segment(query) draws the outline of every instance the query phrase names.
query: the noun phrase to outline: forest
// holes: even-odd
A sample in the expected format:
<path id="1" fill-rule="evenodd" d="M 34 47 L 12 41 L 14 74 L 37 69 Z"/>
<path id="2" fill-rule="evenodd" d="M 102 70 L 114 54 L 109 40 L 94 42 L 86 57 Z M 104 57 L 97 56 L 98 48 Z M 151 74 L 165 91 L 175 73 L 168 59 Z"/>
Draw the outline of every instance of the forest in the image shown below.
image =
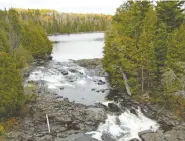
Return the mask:
<path id="1" fill-rule="evenodd" d="M 16 9 L 20 16 L 20 20 L 23 22 L 31 21 L 36 24 L 40 24 L 46 31 L 48 34 L 67 33 L 73 33 L 86 32 L 101 31 L 105 31 L 108 25 L 109 26 L 111 24 L 112 16 L 108 15 L 100 14 L 88 14 L 68 13 L 60 13 L 55 10 L 43 9 L 42 10 L 36 9 Z"/>
<path id="2" fill-rule="evenodd" d="M 158 1 L 156 5 L 154 5 L 148 1 L 136 1 L 138 2 L 129 1 L 119 7 L 113 19 L 112 24 L 106 32 L 103 63 L 105 70 L 109 73 L 111 84 L 119 88 L 124 88 L 126 93 L 130 94 L 133 99 L 137 99 L 143 102 L 149 102 L 157 104 L 168 109 L 181 117 L 185 117 L 185 75 L 185 34 L 184 7 L 182 7 L 185 2 L 183 1 Z"/>
<path id="3" fill-rule="evenodd" d="M 22 82 L 22 78 L 20 72 L 21 69 L 26 68 L 35 60 L 40 59 L 46 59 L 50 56 L 52 49 L 52 44 L 47 37 L 48 34 L 63 33 L 76 33 L 80 32 L 101 31 L 105 30 L 105 29 L 111 21 L 111 16 L 102 15 L 94 14 L 70 14 L 64 13 L 60 14 L 55 11 L 51 10 L 33 10 L 14 9 L 12 8 L 8 10 L 0 10 L 0 136 L 4 134 L 5 130 L 1 122 L 2 119 L 20 115 L 25 103 L 29 100 L 28 96 L 24 94 L 24 90 Z"/>
<path id="4" fill-rule="evenodd" d="M 117 88 L 122 89 L 134 99 L 144 103 L 149 102 L 153 104 L 157 104 L 171 111 L 180 117 L 185 119 L 185 39 L 185 20 L 184 7 L 185 1 L 158 1 L 156 5 L 148 1 L 129 1 L 120 6 L 114 16 L 99 14 L 86 14 L 64 13 L 60 13 L 54 10 L 45 9 L 41 10 L 37 9 L 18 9 L 0 10 L 0 116 L 0 136 L 4 134 L 4 129 L 1 123 L 1 118 L 7 118 L 19 115 L 21 110 L 28 99 L 24 92 L 20 70 L 30 65 L 35 59 L 47 59 L 52 51 L 52 44 L 47 37 L 50 34 L 66 34 L 84 32 L 101 31 L 105 31 L 105 39 L 104 56 L 102 60 L 103 66 L 106 72 L 108 72 L 111 85 Z"/>
<path id="5" fill-rule="evenodd" d="M 39 24 L 35 24 L 32 22 L 22 23 L 19 19 L 19 14 L 13 9 L 6 11 L 0 11 L 0 113 L 1 117 L 8 117 L 14 115 L 19 114 L 21 108 L 26 101 L 26 97 L 24 94 L 21 75 L 19 70 L 24 67 L 28 65 L 36 58 L 42 58 L 50 54 L 52 49 L 52 45 L 48 39 L 47 34 L 43 28 Z"/>

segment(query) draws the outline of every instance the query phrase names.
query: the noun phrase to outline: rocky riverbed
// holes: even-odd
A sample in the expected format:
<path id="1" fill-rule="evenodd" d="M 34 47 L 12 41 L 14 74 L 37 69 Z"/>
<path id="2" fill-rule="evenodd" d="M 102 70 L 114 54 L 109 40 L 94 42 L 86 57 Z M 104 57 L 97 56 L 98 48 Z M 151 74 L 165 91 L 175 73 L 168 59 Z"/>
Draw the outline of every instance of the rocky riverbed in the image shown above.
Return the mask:
<path id="1" fill-rule="evenodd" d="M 136 121 L 140 120 L 140 116 L 138 112 L 139 108 L 144 114 L 144 115 L 158 122 L 160 126 L 156 132 L 151 132 L 151 130 L 143 131 L 139 133 L 139 136 L 142 141 L 185 141 L 185 122 L 177 120 L 173 115 L 161 108 L 155 105 L 144 104 L 131 100 L 131 98 L 124 94 L 116 90 L 109 88 L 109 95 L 107 95 L 108 99 L 113 101 L 101 104 L 101 102 L 94 105 L 89 105 L 79 104 L 64 97 L 54 92 L 38 86 L 37 89 L 31 90 L 34 94 L 35 93 L 38 97 L 25 106 L 25 115 L 17 119 L 18 124 L 12 131 L 7 134 L 7 140 L 10 141 L 97 141 L 97 139 L 91 137 L 91 135 L 85 134 L 92 131 L 100 130 L 100 123 L 106 123 L 107 116 L 114 115 L 120 118 L 116 118 L 116 127 L 122 128 L 120 117 L 128 114 L 137 119 Z M 94 59 L 92 60 L 84 60 L 74 61 L 74 63 L 86 68 L 90 71 L 95 69 L 95 75 L 100 76 L 107 77 L 107 74 L 103 71 L 100 59 Z M 138 141 L 138 138 L 133 138 L 128 140 L 124 140 L 122 137 L 126 136 L 129 132 L 127 133 L 121 134 L 115 138 L 110 132 L 103 132 L 101 139 L 104 141 L 117 141 L 122 139 L 123 141 Z M 46 114 L 49 118 L 51 131 L 49 134 L 47 125 Z M 149 120 L 145 118 L 138 122 L 142 125 Z M 98 80 L 100 81 L 94 83 L 101 83 L 102 86 L 106 82 Z M 27 74 L 28 77 L 31 74 Z M 27 91 L 26 93 L 31 93 Z M 126 129 L 124 126 L 124 130 Z"/>
<path id="2" fill-rule="evenodd" d="M 65 140 L 72 140 L 73 138 L 78 141 L 78 138 L 82 138 L 82 136 L 87 139 L 94 141 L 90 137 L 84 134 L 85 133 L 90 131 L 95 130 L 99 123 L 104 121 L 106 117 L 105 111 L 100 108 L 96 108 L 92 106 L 87 106 L 80 104 L 78 104 L 71 102 L 66 98 L 62 100 L 58 100 L 58 97 L 53 95 L 53 96 L 48 93 L 43 95 L 41 91 L 36 101 L 32 101 L 32 103 L 28 105 L 27 110 L 28 110 L 27 115 L 23 118 L 18 120 L 18 125 L 12 132 L 8 133 L 7 140 L 14 141 L 53 141 L 58 140 L 62 141 L 62 139 L 66 138 Z M 51 133 L 49 134 L 46 119 L 46 115 L 48 115 L 51 129 Z M 75 135 L 74 138 L 72 135 Z M 69 137 L 71 136 L 71 139 Z"/>
<path id="3" fill-rule="evenodd" d="M 117 91 L 114 91 L 114 93 L 116 92 L 117 94 L 112 94 L 118 96 L 119 102 L 121 106 L 120 110 L 123 112 L 126 108 L 136 114 L 135 109 L 134 111 L 133 107 L 141 107 L 142 112 L 148 117 L 155 120 L 160 124 L 160 128 L 155 133 L 148 130 L 149 131 L 140 132 L 139 135 L 142 141 L 184 141 L 185 139 L 185 122 L 181 120 L 177 120 L 177 117 L 176 117 L 171 113 L 160 107 L 158 105 L 144 104 L 138 103 L 140 102 L 133 101 L 126 95 Z M 100 68 L 102 67 L 100 61 L 101 60 L 96 59 L 94 60 L 89 60 L 91 61 L 85 60 L 77 61 L 78 64 L 85 67 L 90 68 Z M 137 140 L 138 139 L 133 139 L 133 141 Z M 93 64 L 89 66 L 88 64 Z M 114 110 L 116 109 L 118 108 L 114 108 Z"/>

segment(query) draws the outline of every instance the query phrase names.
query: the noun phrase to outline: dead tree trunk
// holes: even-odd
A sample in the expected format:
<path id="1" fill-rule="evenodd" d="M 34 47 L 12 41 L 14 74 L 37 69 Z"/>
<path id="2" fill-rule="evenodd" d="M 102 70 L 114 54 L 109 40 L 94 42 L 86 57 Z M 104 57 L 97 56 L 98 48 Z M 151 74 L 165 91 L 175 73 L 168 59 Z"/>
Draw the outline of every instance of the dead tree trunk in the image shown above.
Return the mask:
<path id="1" fill-rule="evenodd" d="M 125 89 L 126 87 L 127 94 L 131 96 L 131 93 L 130 88 L 128 84 L 128 80 L 126 76 L 126 75 L 120 67 L 120 69 L 121 73 L 125 84 Z"/>

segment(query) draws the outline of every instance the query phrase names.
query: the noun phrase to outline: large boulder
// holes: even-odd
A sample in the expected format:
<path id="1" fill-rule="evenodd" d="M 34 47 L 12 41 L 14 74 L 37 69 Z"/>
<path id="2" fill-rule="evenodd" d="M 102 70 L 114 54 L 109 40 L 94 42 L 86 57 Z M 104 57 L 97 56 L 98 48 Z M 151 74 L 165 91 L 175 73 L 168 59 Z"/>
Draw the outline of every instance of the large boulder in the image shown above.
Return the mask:
<path id="1" fill-rule="evenodd" d="M 99 123 L 104 121 L 106 118 L 106 114 L 104 110 L 100 108 L 87 108 L 89 109 L 85 110 L 85 117 L 86 121 L 94 123 L 94 125 L 100 124 Z"/>
<path id="2" fill-rule="evenodd" d="M 103 141 L 118 141 L 114 138 L 113 137 L 111 134 L 107 133 L 103 133 L 102 138 Z"/>
<path id="3" fill-rule="evenodd" d="M 120 109 L 116 103 L 108 103 L 108 110 L 112 112 L 120 112 Z"/>
<path id="4" fill-rule="evenodd" d="M 164 134 L 162 130 L 160 130 L 156 133 L 151 133 L 153 132 L 149 131 L 140 132 L 139 135 L 142 140 L 143 141 L 165 141 L 165 139 Z"/>
<path id="5" fill-rule="evenodd" d="M 165 132 L 163 130 L 159 130 L 155 133 L 149 132 L 143 132 L 139 133 L 139 135 L 142 140 L 143 141 L 185 141 L 185 127 L 181 126 L 177 126 L 179 127 L 176 127 L 169 131 Z"/>
<path id="6" fill-rule="evenodd" d="M 139 140 L 135 138 L 130 140 L 128 141 L 139 141 Z"/>

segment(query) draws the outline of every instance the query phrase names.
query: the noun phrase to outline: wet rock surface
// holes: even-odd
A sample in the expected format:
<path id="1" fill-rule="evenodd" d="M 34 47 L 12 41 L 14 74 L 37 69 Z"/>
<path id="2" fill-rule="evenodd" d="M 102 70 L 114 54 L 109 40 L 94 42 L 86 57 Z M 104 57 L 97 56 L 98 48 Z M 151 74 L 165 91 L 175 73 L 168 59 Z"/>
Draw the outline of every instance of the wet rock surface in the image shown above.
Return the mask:
<path id="1" fill-rule="evenodd" d="M 147 133 L 140 133 L 140 135 L 139 135 L 142 140 L 145 141 L 184 141 L 185 139 L 185 127 L 181 126 L 177 126 L 173 128 L 170 131 L 164 132 L 164 130 L 159 130 L 155 133 L 145 132 Z"/>
<path id="2" fill-rule="evenodd" d="M 94 72 L 96 76 L 100 76 L 107 77 L 108 75 L 103 69 L 101 61 L 101 59 L 84 59 L 80 60 L 76 60 L 78 61 L 74 60 L 72 61 L 82 67 L 86 68 L 90 70 L 93 70 L 93 74 Z M 105 83 L 100 82 L 99 84 L 101 85 Z"/>
<path id="3" fill-rule="evenodd" d="M 171 114 L 160 107 L 156 105 L 146 104 L 142 104 L 138 102 L 134 101 L 128 96 L 121 93 L 121 94 L 116 90 L 114 91 L 115 95 L 110 92 L 112 98 L 115 102 L 119 103 L 119 107 L 114 103 L 110 103 L 107 107 L 103 105 L 93 106 L 86 106 L 81 104 L 77 104 L 73 102 L 69 102 L 68 98 L 64 98 L 56 94 L 48 93 L 43 92 L 42 88 L 36 91 L 39 96 L 38 99 L 28 106 L 28 114 L 23 119 L 18 119 L 20 125 L 11 132 L 7 134 L 7 140 L 10 141 L 98 141 L 90 136 L 84 133 L 91 131 L 96 130 L 100 122 L 104 122 L 106 118 L 106 113 L 111 112 L 119 114 L 123 113 L 127 108 L 133 114 L 137 115 L 135 109 L 141 106 L 141 111 L 148 117 L 157 121 L 160 125 L 160 127 L 156 133 L 152 133 L 151 131 L 146 131 L 139 133 L 139 137 L 140 137 L 142 141 L 185 141 L 185 124 L 183 121 L 179 121 Z M 94 75 L 106 77 L 108 75 L 103 71 L 100 59 L 94 59 L 90 60 L 85 60 L 73 61 L 77 64 L 90 70 L 96 71 Z M 103 141 L 116 141 L 111 135 L 105 133 L 101 136 Z M 48 115 L 50 123 L 51 129 L 51 133 L 48 133 L 48 129 L 46 121 L 46 114 Z M 98 93 L 107 91 L 107 89 L 100 89 L 92 88 L 91 90 Z M 100 80 L 96 80 L 95 83 L 98 85 L 104 85 L 104 81 Z M 73 69 L 68 70 L 72 73 L 83 73 L 77 71 Z M 59 71 L 64 75 L 68 76 L 68 74 L 63 70 Z M 75 81 L 75 78 L 69 78 L 69 81 Z M 59 91 L 63 91 L 65 90 L 62 86 Z M 31 82 L 29 83 L 37 85 L 37 82 Z M 138 141 L 138 139 L 132 139 L 129 141 Z M 29 76 L 29 73 L 25 73 L 25 77 Z M 40 62 L 41 64 L 44 62 Z"/>
<path id="4" fill-rule="evenodd" d="M 58 100 L 56 97 L 48 95 L 40 95 L 38 99 L 33 103 L 27 107 L 28 113 L 25 118 L 19 119 L 18 120 L 19 126 L 15 127 L 15 129 L 11 132 L 7 134 L 7 140 L 10 141 L 46 141 L 53 141 L 57 140 L 59 141 L 70 136 L 70 135 L 73 136 L 73 140 L 76 141 L 84 140 L 88 139 L 88 141 L 96 141 L 96 140 L 89 136 L 85 135 L 85 133 L 96 129 L 100 122 L 104 122 L 106 118 L 106 114 L 104 110 L 100 108 L 96 108 L 92 106 L 87 106 L 70 102 L 67 100 Z M 47 114 L 49 119 L 50 125 L 51 133 L 48 133 L 48 129 L 46 120 L 46 116 Z M 76 138 L 74 135 L 76 135 L 77 134 L 82 134 Z"/>
<path id="5" fill-rule="evenodd" d="M 185 122 L 182 120 L 177 120 L 177 116 L 176 118 L 173 114 L 157 105 L 147 104 L 143 104 L 127 99 L 122 98 L 122 103 L 125 107 L 129 108 L 130 106 L 128 105 L 132 105 L 132 107 L 137 107 L 137 106 L 141 107 L 141 111 L 148 117 L 155 120 L 159 123 L 160 126 L 156 133 L 150 131 L 146 131 L 139 133 L 139 137 L 140 137 L 142 141 L 185 141 Z M 135 113 L 133 109 L 131 107 L 130 110 L 133 112 L 131 113 Z"/>

